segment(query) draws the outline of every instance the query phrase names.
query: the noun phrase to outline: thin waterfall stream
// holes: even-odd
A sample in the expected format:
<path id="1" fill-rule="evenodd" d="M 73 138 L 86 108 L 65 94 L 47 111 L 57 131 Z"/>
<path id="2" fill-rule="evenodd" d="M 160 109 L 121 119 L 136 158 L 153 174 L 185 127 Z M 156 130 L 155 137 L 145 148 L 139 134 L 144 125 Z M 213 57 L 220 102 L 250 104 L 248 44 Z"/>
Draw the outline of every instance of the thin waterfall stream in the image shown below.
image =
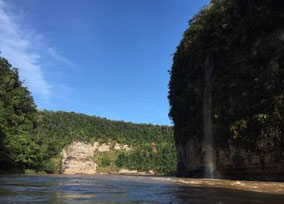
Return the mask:
<path id="1" fill-rule="evenodd" d="M 205 177 L 214 178 L 215 164 L 215 154 L 213 142 L 212 125 L 212 75 L 213 67 L 210 59 L 210 55 L 208 54 L 206 58 L 204 66 L 205 72 L 205 86 L 203 98 L 203 114 L 204 136 L 203 147 L 203 151 L 205 151 L 205 156 L 204 161 L 206 169 L 205 170 Z"/>

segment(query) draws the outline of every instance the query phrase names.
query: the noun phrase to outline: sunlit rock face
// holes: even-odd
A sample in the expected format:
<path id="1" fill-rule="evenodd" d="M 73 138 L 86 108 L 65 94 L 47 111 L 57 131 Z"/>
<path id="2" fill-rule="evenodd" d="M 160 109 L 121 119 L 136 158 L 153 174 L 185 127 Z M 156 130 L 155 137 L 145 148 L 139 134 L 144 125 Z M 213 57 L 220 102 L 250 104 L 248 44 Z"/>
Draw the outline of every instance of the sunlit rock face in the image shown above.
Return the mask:
<path id="1" fill-rule="evenodd" d="M 97 142 L 87 144 L 82 142 L 74 142 L 62 149 L 62 163 L 61 172 L 64 174 L 95 174 L 96 172 L 97 165 L 92 159 L 93 156 L 95 152 L 103 152 L 110 151 L 112 145 L 108 144 L 101 144 Z M 131 148 L 126 145 L 124 145 L 116 144 L 113 148 L 117 150 L 122 149 L 126 150 L 127 151 L 131 149 Z"/>

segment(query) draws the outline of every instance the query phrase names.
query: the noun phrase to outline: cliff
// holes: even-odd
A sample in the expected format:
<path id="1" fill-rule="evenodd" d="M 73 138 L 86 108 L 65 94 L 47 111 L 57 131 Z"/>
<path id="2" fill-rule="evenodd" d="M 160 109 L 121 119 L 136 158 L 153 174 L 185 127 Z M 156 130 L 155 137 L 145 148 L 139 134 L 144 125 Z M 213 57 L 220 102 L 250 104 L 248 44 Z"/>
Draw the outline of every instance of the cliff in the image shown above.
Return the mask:
<path id="1" fill-rule="evenodd" d="M 77 142 L 73 142 L 64 148 L 61 153 L 62 157 L 61 164 L 61 173 L 66 174 L 90 174 L 101 173 L 97 170 L 102 164 L 101 160 L 106 158 L 100 158 L 100 160 L 96 160 L 96 157 L 102 153 L 108 153 L 111 151 L 116 151 L 116 158 L 121 151 L 126 152 L 131 150 L 130 146 L 116 144 L 113 146 L 110 144 L 104 144 L 106 143 L 101 144 L 97 142 L 91 143 Z M 120 169 L 107 169 L 109 173 L 114 172 Z M 108 165 L 108 167 L 111 163 L 111 160 Z"/>
<path id="2" fill-rule="evenodd" d="M 169 86 L 170 116 L 174 123 L 174 132 L 178 156 L 178 175 L 182 176 L 199 177 L 239 178 L 278 179 L 283 181 L 284 163 L 284 78 L 284 34 L 283 1 L 252 1 L 230 0 L 226 1 L 214 0 L 211 4 L 201 10 L 190 22 L 190 27 L 185 31 L 184 36 L 174 56 Z"/>

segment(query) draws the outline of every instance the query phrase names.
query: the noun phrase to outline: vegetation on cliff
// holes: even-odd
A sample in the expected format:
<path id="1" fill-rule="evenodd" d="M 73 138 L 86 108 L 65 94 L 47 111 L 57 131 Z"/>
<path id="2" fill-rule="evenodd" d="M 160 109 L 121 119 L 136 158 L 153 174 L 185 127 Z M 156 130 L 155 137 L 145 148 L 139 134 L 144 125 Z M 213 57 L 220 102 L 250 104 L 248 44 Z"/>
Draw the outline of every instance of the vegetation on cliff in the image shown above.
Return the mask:
<path id="1" fill-rule="evenodd" d="M 18 70 L 11 67 L 7 60 L 0 58 L 0 169 L 5 170 L 9 170 L 13 169 L 23 171 L 26 169 L 32 169 L 52 173 L 60 168 L 60 154 L 64 146 L 69 144 L 73 141 L 93 142 L 96 141 L 103 143 L 116 144 L 114 143 L 126 144 L 132 147 L 132 152 L 119 152 L 110 158 L 108 154 L 102 155 L 101 162 L 103 167 L 112 166 L 123 168 L 134 169 L 140 171 L 148 171 L 153 170 L 159 173 L 171 173 L 175 172 L 176 164 L 176 154 L 172 127 L 147 124 L 134 124 L 129 122 L 117 121 L 113 121 L 98 117 L 80 114 L 63 112 L 38 111 L 28 89 L 22 86 L 22 82 L 19 79 Z"/>
<path id="2" fill-rule="evenodd" d="M 185 31 L 184 36 L 173 58 L 174 62 L 170 73 L 171 77 L 169 85 L 170 116 L 174 123 L 175 139 L 178 146 L 186 145 L 189 138 L 201 141 L 203 137 L 203 104 L 205 84 L 205 62 L 207 57 L 213 70 L 212 77 L 212 126 L 215 144 L 216 148 L 225 148 L 231 145 L 248 149 L 252 151 L 269 151 L 273 150 L 280 152 L 284 150 L 284 140 L 283 136 L 284 128 L 284 45 L 284 15 L 283 10 L 284 6 L 282 0 L 264 0 L 260 1 L 244 0 L 212 0 L 210 4 L 203 9 L 189 21 L 190 27 Z M 184 164 L 180 163 L 178 168 L 182 171 Z M 264 150 L 263 146 L 268 147 Z"/>
<path id="3" fill-rule="evenodd" d="M 171 173 L 175 172 L 176 164 L 176 152 L 174 142 L 172 127 L 147 124 L 134 124 L 129 122 L 117 121 L 113 121 L 98 117 L 81 114 L 62 112 L 38 111 L 39 117 L 38 126 L 35 130 L 35 134 L 38 140 L 42 143 L 41 148 L 45 153 L 45 161 L 57 156 L 65 145 L 69 144 L 73 141 L 97 142 L 112 144 L 116 143 L 129 145 L 133 149 L 130 153 L 124 152 L 117 155 L 117 161 L 109 162 L 106 153 L 102 161 L 105 166 L 112 164 L 119 164 L 118 167 L 126 167 L 130 169 L 135 169 L 141 171 L 146 171 L 153 170 L 160 173 Z"/>

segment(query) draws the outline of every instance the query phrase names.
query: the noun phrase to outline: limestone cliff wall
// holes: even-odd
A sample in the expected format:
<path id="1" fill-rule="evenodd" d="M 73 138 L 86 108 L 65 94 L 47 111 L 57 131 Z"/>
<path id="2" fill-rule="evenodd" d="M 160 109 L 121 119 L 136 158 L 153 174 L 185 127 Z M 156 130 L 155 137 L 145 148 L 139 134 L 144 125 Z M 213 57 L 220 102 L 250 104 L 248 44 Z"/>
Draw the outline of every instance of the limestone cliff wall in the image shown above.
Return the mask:
<path id="1" fill-rule="evenodd" d="M 206 161 L 208 150 L 203 142 L 208 141 L 206 134 L 206 124 L 201 125 L 198 138 L 190 132 L 186 134 L 177 130 L 175 133 L 178 156 L 178 175 L 202 177 L 206 175 L 206 169 L 214 168 L 214 176 L 228 178 L 259 178 L 284 180 L 284 164 L 283 129 L 284 125 L 280 109 L 284 103 L 282 99 L 283 91 L 279 92 L 279 83 L 274 90 L 270 90 L 273 85 L 266 86 L 271 78 L 263 81 L 264 85 L 255 84 L 254 87 L 261 86 L 262 90 L 248 90 L 241 86 L 245 83 L 251 84 L 253 80 L 266 76 L 261 76 L 262 73 L 270 73 L 276 82 L 283 81 L 283 54 L 284 30 L 280 29 L 266 36 L 259 39 L 251 48 L 255 53 L 264 52 L 263 49 L 272 50 L 264 65 L 266 69 L 258 75 L 250 81 L 246 82 L 241 78 L 235 80 L 236 88 L 231 88 L 231 91 L 224 95 L 223 90 L 226 84 L 216 82 L 217 76 L 215 76 L 215 88 L 212 111 L 213 124 L 212 128 L 213 132 L 213 141 L 215 149 L 212 157 L 214 161 Z M 231 71 L 231 75 L 238 73 L 241 67 L 237 67 L 239 70 Z M 225 118 L 234 118 L 229 123 Z M 273 65 L 274 59 L 277 59 L 277 65 Z M 199 118 L 200 125 L 205 118 Z M 223 114 L 229 109 L 232 113 Z M 233 92 L 241 92 L 241 95 L 237 95 Z M 215 72 L 215 75 L 222 77 L 219 73 Z M 200 115 L 204 114 L 200 107 Z M 268 101 L 265 105 L 262 101 Z M 259 68 L 255 66 L 255 71 Z M 255 60 L 253 56 L 251 60 Z M 243 115 L 241 119 L 239 115 Z M 208 99 L 203 98 L 203 101 Z"/>
<path id="2" fill-rule="evenodd" d="M 97 142 L 87 144 L 82 142 L 74 141 L 74 142 L 67 146 L 63 149 L 61 154 L 62 156 L 62 163 L 61 172 L 64 174 L 94 174 L 96 173 L 96 169 L 98 165 L 92 160 L 92 158 L 95 152 L 103 152 L 110 151 L 112 145 L 108 144 L 101 144 Z M 120 150 L 124 150 L 128 151 L 132 149 L 130 147 L 126 145 L 116 144 L 113 148 L 113 149 Z"/>
<path id="3" fill-rule="evenodd" d="M 238 147 L 231 145 L 227 148 L 221 149 L 216 148 L 214 153 L 216 158 L 214 168 L 214 177 L 217 178 L 244 179 L 254 179 L 277 180 L 284 180 L 284 152 L 280 149 L 271 149 L 269 146 L 269 142 L 262 141 L 262 150 L 257 152 Z M 179 167 L 178 174 L 181 176 L 200 177 L 204 177 L 206 169 L 213 167 L 208 166 L 205 155 L 206 149 L 201 145 L 199 141 L 190 138 L 185 144 L 177 144 L 177 146 L 179 157 Z"/>
<path id="4" fill-rule="evenodd" d="M 169 85 L 169 100 L 171 108 L 169 114 L 174 123 L 174 131 L 178 157 L 178 175 L 194 177 L 205 177 L 212 170 L 216 177 L 227 178 L 251 178 L 284 180 L 284 54 L 284 23 L 283 7 L 283 1 L 244 1 L 234 0 L 220 1 L 216 0 L 199 12 L 190 22 L 190 27 L 185 31 L 184 36 L 173 58 L 173 63 Z"/>

